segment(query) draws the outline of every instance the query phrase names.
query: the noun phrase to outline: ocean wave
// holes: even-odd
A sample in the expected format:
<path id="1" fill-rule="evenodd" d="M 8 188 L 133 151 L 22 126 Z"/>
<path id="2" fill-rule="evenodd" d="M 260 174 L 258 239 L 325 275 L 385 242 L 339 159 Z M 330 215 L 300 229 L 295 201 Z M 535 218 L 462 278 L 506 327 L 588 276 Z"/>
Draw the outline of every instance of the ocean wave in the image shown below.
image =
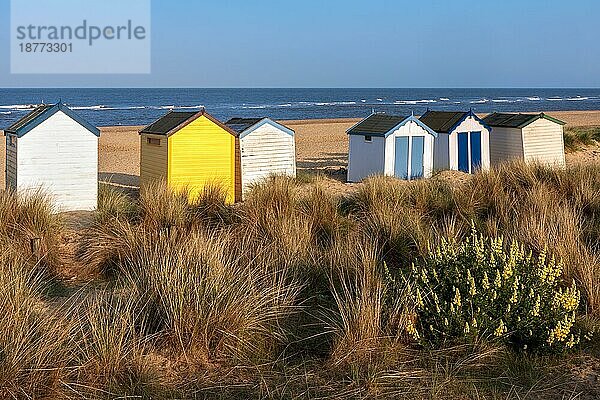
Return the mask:
<path id="1" fill-rule="evenodd" d="M 551 98 L 546 98 L 547 101 L 562 101 L 565 99 L 558 97 L 549 97 Z"/>
<path id="2" fill-rule="evenodd" d="M 319 106 L 328 106 L 347 105 L 353 105 L 358 104 L 354 101 L 342 101 L 338 102 L 321 102 L 313 103 L 314 105 Z"/>
<path id="3" fill-rule="evenodd" d="M 201 105 L 198 105 L 194 106 L 176 106 L 173 108 L 180 110 L 198 110 L 203 108 L 205 106 Z"/>
<path id="4" fill-rule="evenodd" d="M 482 99 L 478 100 L 470 101 L 470 104 L 483 104 L 489 102 L 489 100 L 487 99 Z M 455 103 L 457 103 L 456 101 Z M 458 103 L 460 103 L 459 101 Z"/>
<path id="5" fill-rule="evenodd" d="M 355 105 L 358 103 L 355 101 L 343 101 L 321 102 L 316 102 L 300 101 L 300 102 L 277 104 L 249 105 L 244 104 L 238 108 L 244 109 L 261 109 L 278 108 L 301 107 L 312 107 L 335 106 L 344 106 Z M 235 106 L 231 108 L 237 108 L 237 106 Z"/>
<path id="6" fill-rule="evenodd" d="M 33 104 L 18 104 L 16 105 L 6 105 L 0 106 L 0 109 L 15 110 L 32 110 L 41 105 Z"/>
<path id="7" fill-rule="evenodd" d="M 533 97 L 528 97 L 527 100 L 532 101 L 538 101 L 543 100 L 539 97 L 535 96 Z"/>
<path id="8" fill-rule="evenodd" d="M 379 102 L 383 102 L 383 100 L 384 99 L 380 98 L 375 99 Z"/>
<path id="9" fill-rule="evenodd" d="M 169 110 L 180 109 L 178 110 L 185 109 L 199 109 L 203 108 L 203 105 L 188 106 L 182 105 L 177 106 L 175 105 L 164 105 L 160 106 L 155 106 L 149 107 L 153 109 L 165 110 Z"/>
<path id="10" fill-rule="evenodd" d="M 240 108 L 245 109 L 264 109 L 269 107 L 261 105 L 257 105 L 255 106 L 243 106 Z"/>
<path id="11" fill-rule="evenodd" d="M 567 98 L 566 101 L 581 101 L 588 100 L 591 98 L 587 97 L 576 96 L 576 97 Z"/>
<path id="12" fill-rule="evenodd" d="M 492 99 L 492 102 L 497 103 L 512 103 L 516 102 L 515 100 L 501 99 Z"/>
<path id="13" fill-rule="evenodd" d="M 71 106 L 70 108 L 73 110 L 98 110 L 102 109 L 107 108 L 107 106 L 101 105 L 95 105 L 93 106 Z"/>
<path id="14" fill-rule="evenodd" d="M 73 110 L 80 110 L 97 111 L 126 110 L 146 109 L 148 107 L 142 106 L 125 106 L 121 107 L 117 106 L 94 105 L 92 106 L 68 106 Z"/>
<path id="15" fill-rule="evenodd" d="M 451 99 L 447 98 L 441 97 L 438 99 L 441 101 L 448 101 Z"/>
<path id="16" fill-rule="evenodd" d="M 148 109 L 159 110 L 175 110 L 173 109 L 182 110 L 192 110 L 201 109 L 204 105 L 199 105 L 189 106 L 183 105 L 179 106 L 173 105 L 149 106 L 116 106 L 96 105 L 91 106 L 69 106 L 73 110 L 98 111 L 116 111 L 123 110 L 121 111 L 136 110 Z"/>
<path id="17" fill-rule="evenodd" d="M 425 100 L 403 100 L 395 101 L 394 104 L 399 105 L 409 105 L 424 104 L 437 103 L 437 100 L 427 99 L 423 99 Z"/>
<path id="18" fill-rule="evenodd" d="M 0 114 L 5 115 L 9 115 L 13 113 L 10 111 L 1 111 Z"/>

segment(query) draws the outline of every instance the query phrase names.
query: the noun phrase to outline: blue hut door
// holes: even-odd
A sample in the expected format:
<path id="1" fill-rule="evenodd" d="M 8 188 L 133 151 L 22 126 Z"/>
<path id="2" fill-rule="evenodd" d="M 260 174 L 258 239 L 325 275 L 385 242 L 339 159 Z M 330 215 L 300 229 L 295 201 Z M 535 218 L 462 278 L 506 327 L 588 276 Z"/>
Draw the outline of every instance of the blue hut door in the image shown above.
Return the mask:
<path id="1" fill-rule="evenodd" d="M 481 155 L 482 151 L 481 146 L 481 132 L 470 132 L 471 150 L 471 172 L 475 172 L 476 170 L 480 169 L 481 165 Z"/>
<path id="2" fill-rule="evenodd" d="M 412 180 L 413 179 L 422 178 L 424 174 L 424 137 L 420 136 L 412 136 L 411 162 L 410 176 Z"/>
<path id="3" fill-rule="evenodd" d="M 408 137 L 396 137 L 395 142 L 395 162 L 394 175 L 401 179 L 408 179 L 409 144 Z"/>
<path id="4" fill-rule="evenodd" d="M 473 173 L 481 167 L 482 150 L 481 145 L 481 132 L 471 132 L 469 133 L 458 133 L 458 170 L 467 173 Z"/>
<path id="5" fill-rule="evenodd" d="M 470 164 L 469 157 L 469 133 L 458 133 L 458 170 L 464 172 L 468 173 L 470 172 L 469 168 Z"/>

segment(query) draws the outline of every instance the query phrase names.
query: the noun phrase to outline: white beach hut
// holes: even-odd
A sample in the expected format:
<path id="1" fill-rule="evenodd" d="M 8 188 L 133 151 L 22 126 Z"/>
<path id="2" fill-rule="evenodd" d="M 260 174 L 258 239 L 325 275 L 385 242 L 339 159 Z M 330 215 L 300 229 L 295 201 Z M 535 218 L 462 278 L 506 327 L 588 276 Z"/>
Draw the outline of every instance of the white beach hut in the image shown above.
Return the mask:
<path id="1" fill-rule="evenodd" d="M 434 157 L 434 140 L 438 134 L 413 116 L 398 116 L 374 113 L 352 127 L 347 131 L 349 138 L 349 149 L 348 182 L 358 182 L 371 175 L 380 174 L 397 177 L 401 179 L 414 179 L 430 177 L 433 169 Z"/>
<path id="2" fill-rule="evenodd" d="M 6 189 L 20 191 L 41 189 L 46 191 L 52 198 L 59 211 L 92 210 L 97 207 L 98 181 L 98 141 L 100 134 L 99 129 L 91 125 L 59 101 L 58 105 L 41 105 L 5 130 L 6 142 Z"/>
<path id="3" fill-rule="evenodd" d="M 252 185 L 272 175 L 286 175 L 296 177 L 295 132 L 287 127 L 268 118 L 232 118 L 224 124 L 239 134 L 240 159 L 242 190 L 242 197 Z"/>
<path id="4" fill-rule="evenodd" d="M 490 159 L 489 144 L 491 128 L 487 125 L 471 111 L 465 112 L 427 111 L 419 120 L 439 134 L 435 141 L 434 160 L 434 170 L 456 170 L 468 173 L 472 173 L 480 169 L 487 170 L 490 166 Z"/>
<path id="5" fill-rule="evenodd" d="M 483 120 L 494 132 L 490 139 L 490 155 L 492 166 L 513 159 L 518 159 L 527 162 L 534 162 L 561 167 L 565 167 L 565 161 L 563 128 L 566 123 L 542 113 L 538 114 L 524 114 L 494 113 L 486 116 Z"/>

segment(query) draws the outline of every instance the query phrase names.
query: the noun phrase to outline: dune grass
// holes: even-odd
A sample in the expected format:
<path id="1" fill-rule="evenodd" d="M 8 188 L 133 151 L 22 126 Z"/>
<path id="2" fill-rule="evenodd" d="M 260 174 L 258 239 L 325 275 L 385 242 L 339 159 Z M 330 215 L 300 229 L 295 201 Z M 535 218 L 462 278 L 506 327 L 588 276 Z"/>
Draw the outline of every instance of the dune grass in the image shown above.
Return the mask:
<path id="1" fill-rule="evenodd" d="M 571 152 L 576 151 L 582 147 L 580 146 L 591 145 L 600 140 L 600 128 L 596 127 L 565 127 L 564 138 L 565 149 Z"/>
<path id="2" fill-rule="evenodd" d="M 562 170 L 512 163 L 457 183 L 439 176 L 425 181 L 405 182 L 386 177 L 371 177 L 346 196 L 329 191 L 327 179 L 273 177 L 253 187 L 242 204 L 226 205 L 224 190 L 211 185 L 190 203 L 186 190 L 174 192 L 161 183 L 143 189 L 138 198 L 128 197 L 109 187 L 102 188 L 94 223 L 83 232 L 77 256 L 96 280 L 60 302 L 46 290 L 60 261 L 60 236 L 65 228 L 44 197 L 24 198 L 5 192 L 0 199 L 0 239 L 15 249 L 0 255 L 0 311 L 13 317 L 0 319 L 0 398 L 240 398 L 505 398 L 509 397 L 562 398 L 598 390 L 593 384 L 580 384 L 571 372 L 583 362 L 598 362 L 598 339 L 588 340 L 600 316 L 600 249 L 596 243 L 600 232 L 600 166 L 578 166 Z M 462 243 L 474 227 L 485 237 L 504 237 L 506 243 L 518 242 L 536 255 L 544 252 L 563 260 L 565 287 L 575 281 L 582 294 L 576 324 L 588 337 L 573 353 L 519 352 L 484 337 L 461 337 L 423 347 L 411 334 L 418 304 L 411 266 L 422 261 L 445 239 Z M 29 238 L 34 235 L 42 238 L 41 255 L 31 255 Z"/>

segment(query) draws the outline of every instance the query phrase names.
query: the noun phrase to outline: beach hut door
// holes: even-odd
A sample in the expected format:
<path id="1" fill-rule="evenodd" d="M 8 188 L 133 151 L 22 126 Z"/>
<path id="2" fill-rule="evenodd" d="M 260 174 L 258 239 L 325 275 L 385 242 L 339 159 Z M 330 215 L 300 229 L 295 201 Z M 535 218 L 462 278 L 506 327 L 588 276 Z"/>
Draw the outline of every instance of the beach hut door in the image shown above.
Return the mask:
<path id="1" fill-rule="evenodd" d="M 463 172 L 470 173 L 474 172 L 481 167 L 481 132 L 466 132 L 462 133 L 458 133 L 458 170 Z"/>
<path id="2" fill-rule="evenodd" d="M 415 179 L 423 177 L 424 171 L 424 137 L 420 136 L 409 137 L 405 136 L 401 137 L 397 137 L 395 144 L 395 164 L 394 175 L 401 179 Z"/>
<path id="3" fill-rule="evenodd" d="M 422 178 L 424 174 L 424 142 L 425 138 L 422 136 L 412 136 L 411 161 L 411 170 L 410 175 L 412 179 Z"/>
<path id="4" fill-rule="evenodd" d="M 470 132 L 471 150 L 471 172 L 474 172 L 480 168 L 481 164 L 481 132 Z"/>
<path id="5" fill-rule="evenodd" d="M 396 137 L 395 146 L 395 166 L 394 175 L 401 179 L 407 179 L 409 172 L 409 137 L 404 136 L 402 137 Z"/>

